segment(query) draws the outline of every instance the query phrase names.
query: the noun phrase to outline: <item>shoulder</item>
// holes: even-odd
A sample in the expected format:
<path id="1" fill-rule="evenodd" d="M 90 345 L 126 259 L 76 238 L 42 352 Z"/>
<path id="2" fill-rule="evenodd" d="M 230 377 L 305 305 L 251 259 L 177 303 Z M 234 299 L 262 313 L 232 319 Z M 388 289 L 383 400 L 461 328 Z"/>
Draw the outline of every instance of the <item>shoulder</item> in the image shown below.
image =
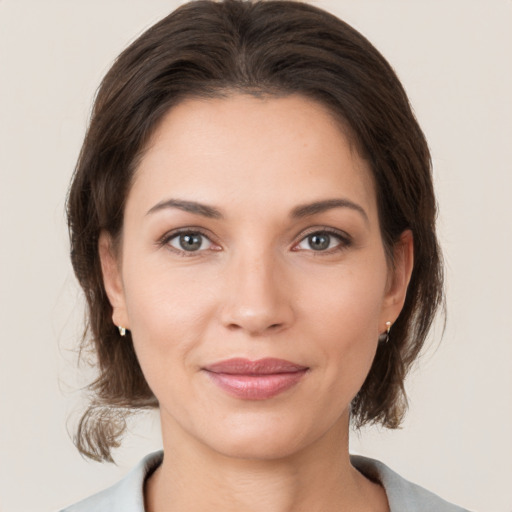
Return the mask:
<path id="1" fill-rule="evenodd" d="M 144 512 L 144 496 L 143 492 L 145 479 L 151 473 L 159 466 L 163 458 L 163 452 L 159 451 L 148 455 L 120 481 L 114 485 L 100 492 L 62 510 L 59 512 Z"/>
<path id="2" fill-rule="evenodd" d="M 465 509 L 449 503 L 427 490 L 403 478 L 384 464 L 376 460 L 361 456 L 351 455 L 351 461 L 354 467 L 370 479 L 379 481 L 385 489 L 388 499 L 391 512 L 401 512 L 405 510 L 409 512 L 430 512 L 434 510 L 437 512 L 470 512 Z"/>

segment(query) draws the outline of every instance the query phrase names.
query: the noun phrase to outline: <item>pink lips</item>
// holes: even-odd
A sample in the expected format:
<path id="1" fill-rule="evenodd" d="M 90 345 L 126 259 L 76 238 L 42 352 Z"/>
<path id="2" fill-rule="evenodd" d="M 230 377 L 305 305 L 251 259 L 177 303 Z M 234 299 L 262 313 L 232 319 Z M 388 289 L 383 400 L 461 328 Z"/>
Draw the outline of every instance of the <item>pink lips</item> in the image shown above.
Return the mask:
<path id="1" fill-rule="evenodd" d="M 238 398 L 250 400 L 263 400 L 271 398 L 289 389 L 299 382 L 309 368 L 282 359 L 268 358 L 252 361 L 240 358 L 235 358 L 208 365 L 203 369 L 214 383 L 229 394 Z"/>

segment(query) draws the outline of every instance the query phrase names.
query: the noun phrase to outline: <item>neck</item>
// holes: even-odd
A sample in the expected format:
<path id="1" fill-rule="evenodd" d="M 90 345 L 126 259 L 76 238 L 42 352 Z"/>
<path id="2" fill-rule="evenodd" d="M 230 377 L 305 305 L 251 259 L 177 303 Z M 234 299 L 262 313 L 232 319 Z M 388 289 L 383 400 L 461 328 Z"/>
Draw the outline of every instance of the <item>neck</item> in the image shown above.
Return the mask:
<path id="1" fill-rule="evenodd" d="M 195 440 L 188 439 L 186 443 L 176 441 L 176 435 L 167 439 L 164 430 L 164 461 L 147 482 L 145 491 L 147 512 L 174 512 L 186 510 L 191 512 L 207 510 L 229 512 L 241 511 L 254 512 L 332 512 L 341 510 L 362 511 L 388 511 L 384 489 L 368 480 L 351 466 L 348 451 L 348 424 L 345 430 L 336 425 L 320 439 L 306 448 L 289 456 L 278 459 L 249 459 L 229 457 L 211 450 Z"/>

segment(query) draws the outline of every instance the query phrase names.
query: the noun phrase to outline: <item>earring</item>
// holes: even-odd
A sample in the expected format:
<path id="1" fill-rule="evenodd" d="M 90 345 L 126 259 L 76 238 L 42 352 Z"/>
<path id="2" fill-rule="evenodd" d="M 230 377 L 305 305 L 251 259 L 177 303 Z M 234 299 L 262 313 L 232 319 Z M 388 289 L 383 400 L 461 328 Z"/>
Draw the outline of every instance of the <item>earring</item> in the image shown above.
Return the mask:
<path id="1" fill-rule="evenodd" d="M 379 342 L 382 343 L 387 343 L 389 340 L 389 335 L 391 327 L 391 322 L 389 321 L 387 322 L 386 323 L 386 331 L 380 334 L 379 337 Z"/>
<path id="2" fill-rule="evenodd" d="M 122 327 L 123 326 L 118 326 L 119 333 L 122 337 L 126 336 L 126 328 Z"/>

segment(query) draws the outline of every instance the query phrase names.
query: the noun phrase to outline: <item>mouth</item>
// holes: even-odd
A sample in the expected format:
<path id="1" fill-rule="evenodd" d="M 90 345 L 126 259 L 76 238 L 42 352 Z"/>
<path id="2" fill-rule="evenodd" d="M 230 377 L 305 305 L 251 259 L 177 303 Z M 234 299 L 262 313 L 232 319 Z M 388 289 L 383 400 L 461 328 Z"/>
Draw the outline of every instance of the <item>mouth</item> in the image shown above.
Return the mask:
<path id="1" fill-rule="evenodd" d="M 203 368 L 210 380 L 221 389 L 230 395 L 240 399 L 251 400 L 265 400 L 278 395 L 298 384 L 310 368 L 286 360 L 271 358 L 267 358 L 254 361 L 241 358 L 234 358 L 209 365 Z"/>

